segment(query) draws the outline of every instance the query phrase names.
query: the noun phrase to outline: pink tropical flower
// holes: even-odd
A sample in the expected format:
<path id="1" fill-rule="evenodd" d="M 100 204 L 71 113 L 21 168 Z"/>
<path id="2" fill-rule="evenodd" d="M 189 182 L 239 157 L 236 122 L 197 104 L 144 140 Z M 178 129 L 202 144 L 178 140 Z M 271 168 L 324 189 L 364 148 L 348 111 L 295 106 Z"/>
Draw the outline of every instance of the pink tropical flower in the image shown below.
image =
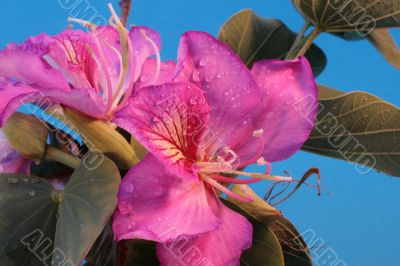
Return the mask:
<path id="1" fill-rule="evenodd" d="M 161 64 L 159 59 L 160 39 L 159 34 L 147 27 L 132 27 L 130 31 L 126 30 L 115 13 L 111 6 L 109 7 L 113 15 L 110 21 L 111 26 L 101 26 L 97 28 L 89 23 L 75 19 L 70 20 L 82 23 L 90 28 L 90 32 L 68 29 L 55 36 L 50 36 L 43 34 L 30 38 L 22 44 L 9 44 L 0 54 L 0 127 L 2 127 L 9 116 L 25 103 L 34 103 L 46 109 L 48 105 L 59 104 L 70 107 L 95 118 L 110 120 L 125 105 L 137 86 L 141 86 L 142 67 L 149 68 Z M 155 73 L 146 83 L 157 84 L 159 73 Z M 157 54 L 157 59 L 150 58 L 153 54 Z M 172 71 L 176 70 L 174 65 Z"/>
<path id="2" fill-rule="evenodd" d="M 284 160 L 300 149 L 312 130 L 317 110 L 317 90 L 309 64 L 305 58 L 289 61 L 268 60 L 255 63 L 252 70 L 248 70 L 238 57 L 225 45 L 206 33 L 198 32 L 188 32 L 182 37 L 179 49 L 176 76 L 173 83 L 139 88 L 129 104 L 116 115 L 116 121 L 135 136 L 152 153 L 131 169 L 122 181 L 119 194 L 119 202 L 114 221 L 114 232 L 117 240 L 140 238 L 158 242 L 157 252 L 161 265 L 238 265 L 241 252 L 250 247 L 252 238 L 252 227 L 246 218 L 225 207 L 218 198 L 217 191 L 246 202 L 252 201 L 251 197 L 234 194 L 220 183 L 253 183 L 263 179 L 284 180 L 289 178 L 269 176 L 270 162 Z M 237 170 L 255 162 L 268 165 L 267 173 L 247 173 Z M 237 179 L 226 177 L 231 174 L 247 176 L 251 179 Z"/>
<path id="3" fill-rule="evenodd" d="M 2 130 L 0 130 L 0 173 L 28 173 L 29 171 L 30 161 L 21 156 L 10 144 L 7 139 Z"/>

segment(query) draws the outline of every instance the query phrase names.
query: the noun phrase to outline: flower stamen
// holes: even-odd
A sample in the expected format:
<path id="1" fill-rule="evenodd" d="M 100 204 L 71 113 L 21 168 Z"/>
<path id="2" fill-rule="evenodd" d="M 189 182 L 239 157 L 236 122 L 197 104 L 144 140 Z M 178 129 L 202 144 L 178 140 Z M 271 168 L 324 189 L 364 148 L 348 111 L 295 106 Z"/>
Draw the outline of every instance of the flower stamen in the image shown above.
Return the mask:
<path id="1" fill-rule="evenodd" d="M 250 202 L 254 201 L 254 198 L 252 196 L 245 192 L 245 193 L 247 197 L 242 196 L 233 192 L 219 183 L 215 180 L 207 176 L 205 176 L 204 175 L 203 180 L 215 188 L 224 193 L 228 196 L 243 202 Z"/>
<path id="2" fill-rule="evenodd" d="M 161 64 L 161 58 L 160 53 L 156 44 L 152 39 L 148 37 L 145 31 L 144 29 L 140 30 L 140 33 L 145 40 L 150 43 L 150 44 L 153 48 L 156 56 L 156 69 L 155 73 L 151 82 L 153 85 L 158 79 L 160 74 Z"/>

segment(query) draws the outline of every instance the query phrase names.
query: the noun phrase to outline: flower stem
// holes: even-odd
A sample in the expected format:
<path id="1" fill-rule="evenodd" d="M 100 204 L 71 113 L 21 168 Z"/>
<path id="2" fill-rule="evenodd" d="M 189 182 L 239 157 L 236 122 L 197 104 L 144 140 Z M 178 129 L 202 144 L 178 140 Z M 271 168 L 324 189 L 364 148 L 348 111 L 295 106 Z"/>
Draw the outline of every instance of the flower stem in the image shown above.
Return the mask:
<path id="1" fill-rule="evenodd" d="M 74 169 L 77 169 L 81 163 L 81 161 L 77 158 L 61 150 L 55 148 L 51 146 L 48 146 L 47 149 L 45 157 L 46 159 L 56 161 L 70 167 Z"/>

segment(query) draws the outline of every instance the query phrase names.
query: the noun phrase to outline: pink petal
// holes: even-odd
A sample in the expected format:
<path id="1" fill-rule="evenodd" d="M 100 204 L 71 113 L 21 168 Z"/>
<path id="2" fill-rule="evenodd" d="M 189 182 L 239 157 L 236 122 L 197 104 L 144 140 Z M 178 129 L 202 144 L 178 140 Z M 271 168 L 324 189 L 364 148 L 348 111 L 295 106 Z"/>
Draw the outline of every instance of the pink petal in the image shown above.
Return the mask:
<path id="1" fill-rule="evenodd" d="M 147 86 L 154 85 L 159 85 L 172 82 L 175 76 L 175 72 L 176 66 L 175 62 L 171 60 L 165 62 L 161 62 L 159 75 L 157 79 L 154 79 L 156 74 L 157 66 L 156 59 L 152 58 L 148 58 L 144 63 L 141 71 L 141 75 L 140 79 L 136 82 L 135 86 L 136 90 Z"/>
<path id="2" fill-rule="evenodd" d="M 0 89 L 2 97 L 0 99 L 0 127 L 2 127 L 10 115 L 11 116 L 21 105 L 28 103 L 34 103 L 44 109 L 54 104 L 62 104 L 77 110 L 89 116 L 99 118 L 105 118 L 105 108 L 99 97 L 89 89 L 75 89 L 68 91 L 64 91 L 40 88 L 35 88 L 25 84 L 19 83 L 13 83 L 3 79 L 0 83 Z"/>
<path id="3" fill-rule="evenodd" d="M 239 149 L 238 144 L 255 129 L 252 124 L 254 119 L 253 112 L 260 103 L 262 94 L 252 76 L 250 72 L 237 55 L 226 45 L 220 42 L 210 35 L 202 32 L 188 32 L 183 35 L 180 43 L 179 50 L 177 70 L 179 74 L 177 80 L 189 80 L 201 88 L 210 107 L 210 124 L 207 133 L 202 143 L 210 142 L 210 134 L 217 140 L 210 145 L 204 153 L 209 154 L 217 150 L 226 146 L 235 151 Z"/>
<path id="4" fill-rule="evenodd" d="M 243 251 L 251 247 L 252 239 L 252 225 L 246 218 L 224 206 L 224 205 L 218 202 L 220 211 L 219 214 L 224 223 L 217 229 L 194 237 L 186 236 L 182 236 L 166 243 L 157 243 L 157 254 L 161 265 L 166 266 L 205 265 L 223 266 L 227 265 L 231 266 L 236 265 L 240 265 L 240 257 Z"/>
<path id="5" fill-rule="evenodd" d="M 197 161 L 197 146 L 200 140 L 203 130 L 207 126 L 209 109 L 201 90 L 194 85 L 183 83 L 169 83 L 163 85 L 146 87 L 138 90 L 137 95 L 131 98 L 128 106 L 117 113 L 114 122 L 131 133 L 150 151 L 159 158 L 178 175 L 184 175 L 190 173 L 196 178 L 197 174 L 193 172 L 193 163 Z"/>
<path id="6" fill-rule="evenodd" d="M 68 90 L 69 88 L 68 83 L 60 72 L 52 68 L 42 57 L 46 53 L 48 52 L 48 47 L 52 41 L 51 38 L 44 34 L 42 34 L 35 37 L 31 37 L 24 43 L 19 45 L 15 44 L 9 44 L 6 49 L 0 52 L 0 77 L 6 77 L 24 81 L 30 84 L 34 84 L 45 87 L 62 90 Z"/>
<path id="7" fill-rule="evenodd" d="M 134 60 L 133 64 L 134 66 L 133 73 L 135 82 L 138 79 L 141 73 L 141 69 L 143 64 L 147 58 L 159 52 L 161 48 L 161 40 L 159 34 L 155 31 L 147 27 L 143 26 L 133 26 L 129 34 L 132 44 L 134 55 Z M 159 49 L 156 52 L 155 49 L 149 40 L 146 39 L 143 35 L 147 36 L 155 45 Z"/>
<path id="8" fill-rule="evenodd" d="M 265 143 L 263 155 L 266 160 L 271 161 L 275 161 L 284 160 L 300 149 L 303 144 L 308 138 L 311 131 L 313 129 L 318 107 L 317 92 L 317 87 L 308 61 L 303 56 L 297 60 L 288 61 L 268 60 L 258 62 L 253 65 L 252 73 L 255 79 L 264 92 L 264 97 L 262 106 L 260 106 L 262 116 L 259 117 L 257 127 L 264 130 L 264 137 Z"/>
<path id="9" fill-rule="evenodd" d="M 2 130 L 0 130 L 0 173 L 27 173 L 28 171 L 29 166 L 30 162 L 26 159 L 20 155 L 18 153 L 9 143 L 4 134 Z"/>
<path id="10" fill-rule="evenodd" d="M 55 36 L 54 41 L 49 48 L 49 52 L 45 57 L 46 59 L 53 68 L 59 70 L 73 87 L 78 88 L 96 88 L 96 75 L 98 70 L 98 66 L 96 60 L 93 56 L 99 54 L 95 41 L 91 33 L 78 30 L 74 30 L 68 29 Z"/>
<path id="11" fill-rule="evenodd" d="M 164 242 L 182 235 L 194 235 L 216 229 L 220 225 L 221 221 L 213 212 L 208 202 L 216 196 L 204 188 L 203 183 L 197 182 L 171 174 L 167 168 L 162 164 L 152 155 L 148 155 L 138 164 L 131 169 L 124 178 L 120 187 L 118 205 L 118 209 L 114 217 L 114 233 L 117 240 L 138 238 L 161 242 Z"/>

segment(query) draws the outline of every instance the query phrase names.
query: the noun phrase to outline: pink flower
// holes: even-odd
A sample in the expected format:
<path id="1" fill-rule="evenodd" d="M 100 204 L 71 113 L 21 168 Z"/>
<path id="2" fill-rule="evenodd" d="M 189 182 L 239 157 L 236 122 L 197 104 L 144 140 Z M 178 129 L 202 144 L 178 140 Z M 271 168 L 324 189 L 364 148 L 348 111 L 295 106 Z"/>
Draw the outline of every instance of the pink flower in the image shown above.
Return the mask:
<path id="1" fill-rule="evenodd" d="M 21 156 L 10 144 L 7 139 L 2 130 L 0 130 L 0 173 L 29 173 L 30 161 Z"/>
<path id="2" fill-rule="evenodd" d="M 115 114 L 125 105 L 136 87 L 142 84 L 139 80 L 142 75 L 142 67 L 149 68 L 155 65 L 160 65 L 159 55 L 156 60 L 148 58 L 154 54 L 158 55 L 161 47 L 159 34 L 146 27 L 134 27 L 128 32 L 122 25 L 111 6 L 109 7 L 113 15 L 110 21 L 111 26 L 96 27 L 87 22 L 71 19 L 84 24 L 90 28 L 90 32 L 68 29 L 55 36 L 50 36 L 43 34 L 30 38 L 23 44 L 9 44 L 0 54 L 0 91 L 1 95 L 0 106 L 0 126 L 3 126 L 8 117 L 19 108 L 22 104 L 32 102 L 44 108 L 54 104 L 59 104 L 70 107 L 95 118 L 111 120 Z M 149 82 L 156 85 L 159 73 L 154 73 Z"/>
<path id="3" fill-rule="evenodd" d="M 269 175 L 270 168 L 269 161 L 285 160 L 300 148 L 311 132 L 317 111 L 317 90 L 310 67 L 305 58 L 291 61 L 268 60 L 255 63 L 251 72 L 229 48 L 206 33 L 198 32 L 188 32 L 181 38 L 175 82 L 156 86 L 143 87 L 136 92 L 136 97 L 132 97 L 128 105 L 115 117 L 120 125 L 132 133 L 152 153 L 130 170 L 123 180 L 120 188 L 118 208 L 114 221 L 114 232 L 117 240 L 138 238 L 157 241 L 157 254 L 162 265 L 238 265 L 241 252 L 251 246 L 252 226 L 245 218 L 226 207 L 218 200 L 217 190 L 243 201 L 253 201 L 250 196 L 246 197 L 234 194 L 220 183 L 251 183 L 266 179 L 285 180 L 285 177 L 274 177 Z M 269 165 L 267 173 L 246 173 L 236 170 L 256 162 Z M 229 174 L 245 175 L 251 178 L 246 180 L 227 178 Z M 120 120 L 119 116 L 130 119 Z"/>

